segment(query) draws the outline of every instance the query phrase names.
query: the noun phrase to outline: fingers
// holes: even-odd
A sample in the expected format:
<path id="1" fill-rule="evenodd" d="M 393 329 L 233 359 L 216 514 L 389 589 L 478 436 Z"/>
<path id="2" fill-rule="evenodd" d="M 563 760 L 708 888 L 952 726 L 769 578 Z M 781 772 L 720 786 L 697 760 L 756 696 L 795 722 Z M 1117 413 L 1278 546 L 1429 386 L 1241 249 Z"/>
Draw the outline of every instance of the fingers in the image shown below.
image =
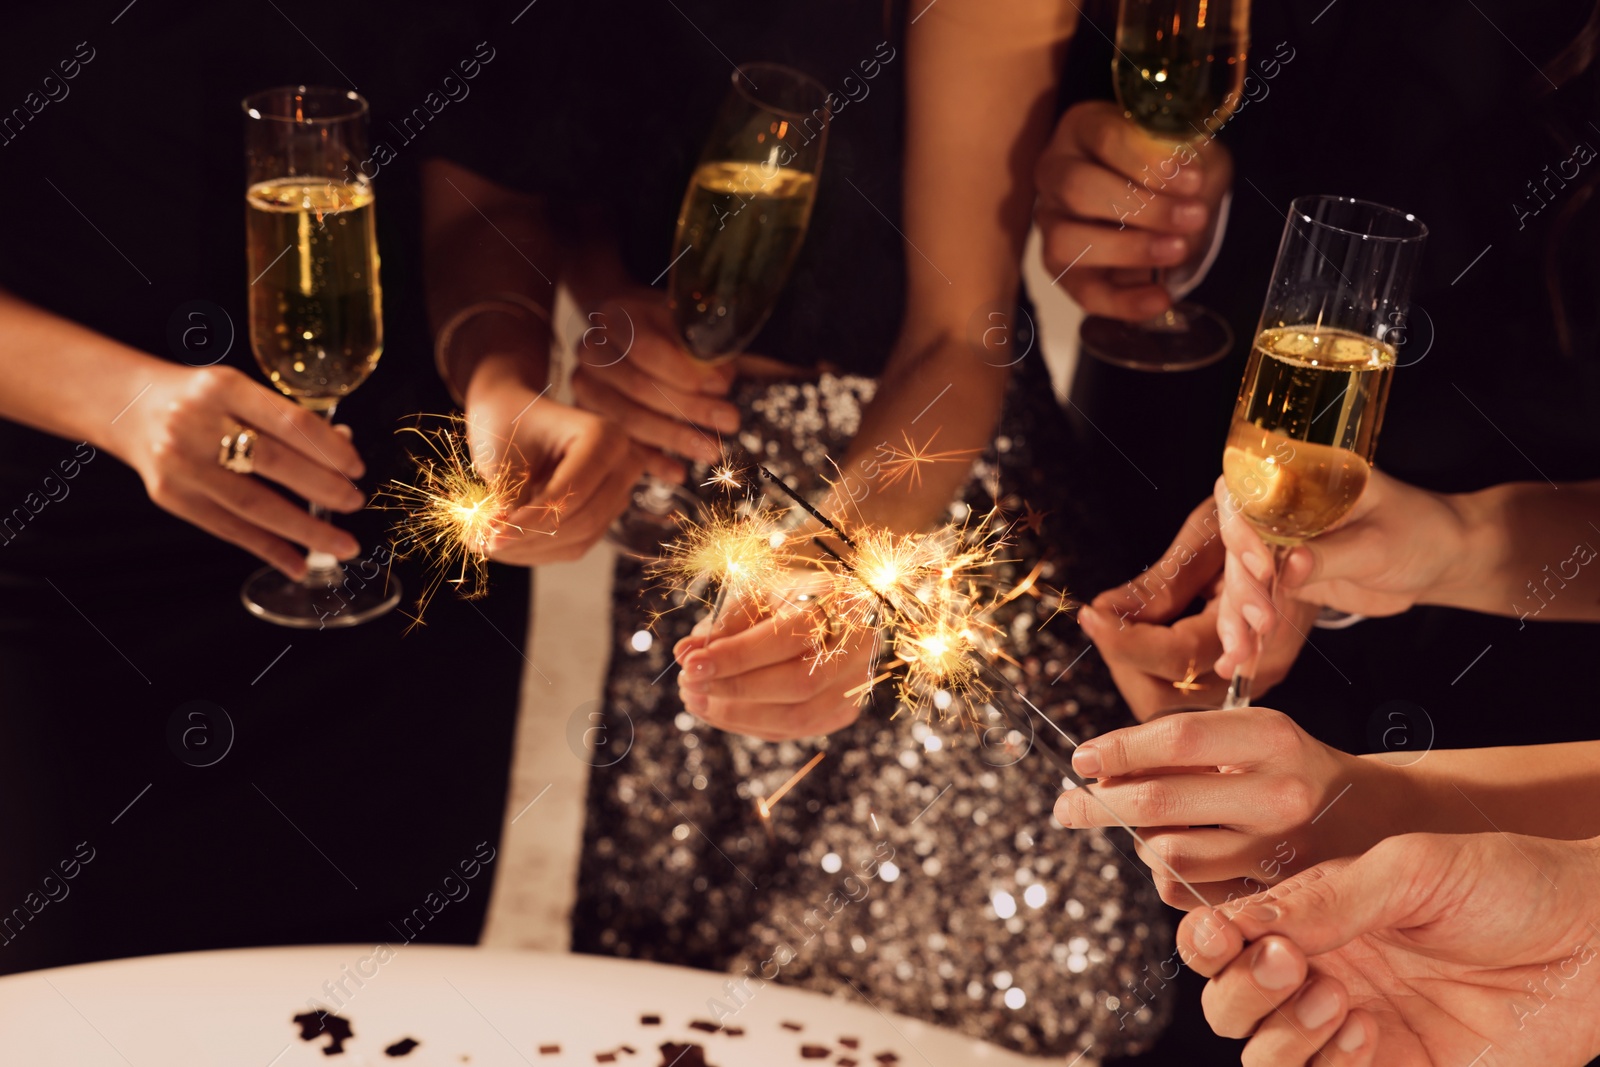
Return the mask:
<path id="1" fill-rule="evenodd" d="M 554 512 L 549 505 L 529 505 L 512 512 L 502 521 L 501 530 L 490 545 L 490 556 L 498 561 L 524 566 L 575 560 L 588 551 L 626 507 L 643 466 L 641 456 L 611 470 L 579 509 L 563 508 Z"/>
<path id="2" fill-rule="evenodd" d="M 580 370 L 611 371 L 628 363 L 648 377 L 705 396 L 724 396 L 731 386 L 736 369 L 729 364 L 713 364 L 693 358 L 676 340 L 676 327 L 661 292 L 647 289 L 641 296 L 606 302 L 588 316 L 590 325 L 580 339 L 577 352 Z"/>
<path id="3" fill-rule="evenodd" d="M 1042 250 L 1047 268 L 1056 264 L 1087 268 L 1117 267 L 1150 268 L 1175 266 L 1184 262 L 1194 250 L 1192 239 L 1178 234 L 1152 232 L 1131 226 L 1123 228 L 1083 222 L 1066 215 L 1041 212 L 1038 217 L 1043 243 Z"/>
<path id="4" fill-rule="evenodd" d="M 258 438 L 253 455 L 253 474 L 281 484 L 303 498 L 327 508 L 346 513 L 356 511 L 364 505 L 365 498 L 359 489 L 341 474 L 320 463 L 308 459 L 299 451 L 289 447 L 274 437 L 264 435 Z"/>
<path id="5" fill-rule="evenodd" d="M 598 373 L 581 370 L 573 378 L 574 397 L 581 407 L 612 419 L 636 440 L 701 462 L 718 462 L 724 450 L 712 433 L 737 431 L 738 411 L 730 404 L 662 386 L 625 363 Z M 701 426 L 712 428 L 710 435 Z"/>
<path id="6" fill-rule="evenodd" d="M 792 611 L 741 626 L 741 618 L 747 613 L 725 609 L 714 636 L 703 646 L 682 657 L 684 680 L 704 685 L 715 679 L 724 680 L 778 664 L 803 659 L 812 649 L 812 627 L 808 617 Z"/>
<path id="7" fill-rule="evenodd" d="M 1054 215 L 1086 220 L 1096 219 L 1146 230 L 1179 235 L 1196 235 L 1205 230 L 1209 215 L 1206 205 L 1200 199 L 1145 192 L 1136 198 L 1127 178 L 1090 159 L 1062 154 L 1041 159 L 1038 175 L 1041 211 Z"/>
<path id="8" fill-rule="evenodd" d="M 1143 321 L 1161 314 L 1173 303 L 1170 294 L 1165 288 L 1146 281 L 1142 283 L 1121 283 L 1114 281 L 1107 270 L 1080 271 L 1073 264 L 1054 264 L 1045 259 L 1046 265 L 1059 280 L 1059 284 L 1086 313 L 1131 321 Z"/>
<path id="9" fill-rule="evenodd" d="M 544 486 L 530 503 L 555 509 L 561 515 L 577 514 L 583 510 L 589 501 L 615 471 L 626 469 L 635 482 L 644 469 L 643 455 L 632 452 L 629 439 L 612 423 L 582 415 L 584 421 L 579 430 L 566 440 L 555 466 Z"/>
<path id="10" fill-rule="evenodd" d="M 1237 823 L 1253 798 L 1243 795 L 1235 776 L 1212 772 L 1208 774 L 1173 773 L 1133 779 L 1114 778 L 1101 780 L 1092 785 L 1093 795 L 1079 788 L 1063 793 L 1056 805 L 1056 816 L 1066 827 L 1110 827 L 1120 825 L 1118 820 L 1134 827 L 1192 827 Z M 1244 873 L 1236 869 L 1215 875 L 1179 868 L 1178 873 L 1191 880 L 1209 880 L 1234 877 Z M 1183 865 L 1197 867 L 1203 854 L 1184 855 Z M 1185 848 L 1201 848 L 1199 843 L 1185 844 Z M 1223 835 L 1232 831 L 1213 831 Z"/>
<path id="11" fill-rule="evenodd" d="M 1172 714 L 1146 724 L 1110 731 L 1083 744 L 1074 752 L 1073 765 L 1079 774 L 1093 778 L 1119 778 L 1147 773 L 1156 768 L 1183 767 L 1247 767 L 1282 761 L 1299 749 L 1301 730 L 1290 717 L 1270 708 L 1246 708 Z"/>
<path id="12" fill-rule="evenodd" d="M 1253 1033 L 1261 1022 L 1291 1000 L 1306 977 L 1308 969 L 1306 955 L 1287 938 L 1275 935 L 1267 937 L 1252 945 L 1208 983 L 1202 992 L 1202 1004 L 1207 1021 L 1215 1032 L 1223 1037 L 1244 1038 Z"/>
<path id="13" fill-rule="evenodd" d="M 1323 1064 L 1323 1047 L 1332 1040 L 1344 1022 L 1348 1010 L 1348 998 L 1343 984 L 1333 978 L 1314 977 L 1276 1011 L 1263 1018 L 1242 1055 L 1243 1067 Z"/>
<path id="14" fill-rule="evenodd" d="M 1079 104 L 1063 116 L 1048 154 L 1053 157 L 1059 154 L 1088 157 L 1122 176 L 1164 193 L 1179 196 L 1195 196 L 1201 192 L 1203 184 L 1203 165 L 1192 147 L 1179 145 L 1153 137 L 1128 119 L 1120 107 L 1107 100 Z M 1035 174 L 1041 186 L 1047 186 L 1054 173 L 1047 165 Z"/>
<path id="15" fill-rule="evenodd" d="M 240 519 L 270 534 L 313 550 L 330 553 L 341 559 L 350 559 L 359 553 L 359 545 L 352 536 L 296 506 L 252 478 L 243 477 L 210 464 L 177 460 L 177 476 L 201 491 L 218 505 Z"/>
<path id="16" fill-rule="evenodd" d="M 351 480 L 364 476 L 365 466 L 348 436 L 336 431 L 326 419 L 257 384 L 235 371 L 227 371 L 218 379 L 202 379 L 199 387 L 216 389 L 227 410 L 240 421 L 275 438 L 313 463 L 333 468 Z M 208 368 L 200 373 L 225 372 L 224 368 Z"/>
<path id="17" fill-rule="evenodd" d="M 1079 609 L 1079 625 L 1108 662 L 1170 682 L 1193 679 L 1197 670 L 1203 672 L 1220 650 L 1214 618 L 1210 612 L 1178 620 L 1170 626 L 1130 621 L 1131 617 L 1116 618 L 1097 606 Z"/>

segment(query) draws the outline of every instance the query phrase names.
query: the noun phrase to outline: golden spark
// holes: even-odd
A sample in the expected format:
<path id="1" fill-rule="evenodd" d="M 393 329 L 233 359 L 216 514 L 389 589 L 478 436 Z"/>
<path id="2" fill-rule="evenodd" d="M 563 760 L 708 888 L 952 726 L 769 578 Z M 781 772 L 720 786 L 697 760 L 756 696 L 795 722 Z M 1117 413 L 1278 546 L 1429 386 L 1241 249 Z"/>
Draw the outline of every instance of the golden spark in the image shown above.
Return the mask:
<path id="1" fill-rule="evenodd" d="M 377 493 L 375 507 L 404 513 L 394 528 L 395 557 L 403 559 L 422 554 L 429 563 L 430 576 L 415 604 L 412 627 L 419 625 L 428 604 L 442 585 L 451 584 L 464 599 L 475 599 L 487 594 L 487 555 L 496 535 L 509 530 L 527 532 L 507 521 L 527 481 L 527 464 L 507 460 L 487 479 L 475 469 L 465 437 L 465 421 L 457 416 L 439 416 L 446 424 L 428 431 L 411 425 L 396 432 L 413 433 L 426 443 L 432 455 L 411 455 L 417 471 L 412 482 L 390 481 Z M 559 520 L 559 503 L 547 506 L 552 518 Z"/>
<path id="2" fill-rule="evenodd" d="M 922 486 L 922 467 L 945 462 L 954 462 L 977 455 L 977 449 L 954 450 L 938 452 L 930 451 L 939 432 L 937 428 L 925 444 L 919 447 L 911 439 L 908 431 L 902 431 L 905 450 L 890 446 L 880 450 L 888 452 L 888 458 L 882 461 L 883 485 L 886 488 L 902 480 L 906 481 L 908 490 Z"/>

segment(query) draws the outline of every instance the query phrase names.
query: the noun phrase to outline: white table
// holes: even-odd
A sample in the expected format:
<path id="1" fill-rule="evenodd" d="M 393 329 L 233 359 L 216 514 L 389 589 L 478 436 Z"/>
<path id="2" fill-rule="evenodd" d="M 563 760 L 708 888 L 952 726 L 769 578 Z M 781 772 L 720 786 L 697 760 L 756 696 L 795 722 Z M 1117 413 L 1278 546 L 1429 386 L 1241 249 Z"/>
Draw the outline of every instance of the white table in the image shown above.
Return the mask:
<path id="1" fill-rule="evenodd" d="M 613 1061 L 620 1067 L 660 1067 L 662 1042 L 697 1044 L 714 1067 L 781 1067 L 788 1064 L 835 1065 L 843 1057 L 863 1067 L 881 1067 L 877 1053 L 894 1052 L 897 1067 L 979 1064 L 1005 1067 L 1038 1062 L 918 1021 L 880 1012 L 856 998 L 846 1001 L 769 984 L 758 989 L 725 1024 L 744 1029 L 742 1037 L 691 1029 L 690 1021 L 714 1019 L 709 999 L 735 1008 L 724 987 L 730 976 L 616 959 L 403 944 L 383 963 L 370 946 L 332 946 L 187 953 L 98 963 L 0 978 L 0 1063 L 22 1067 L 425 1067 L 566 1067 L 597 1064 L 596 1054 L 632 1046 Z M 324 1005 L 350 1021 L 354 1034 L 339 1056 L 324 1055 L 328 1035 L 304 1042 L 290 1018 L 311 1010 L 308 1004 Z M 409 1036 L 420 1044 L 405 1057 L 388 1057 L 384 1048 Z M 802 1059 L 801 1045 L 826 1046 L 827 1058 Z M 644 1014 L 660 1015 L 660 1026 L 642 1025 Z M 856 1051 L 841 1046 L 843 1036 L 860 1040 Z M 559 1054 L 541 1053 L 540 1046 L 560 1045 Z M 784 1028 L 785 1022 L 802 1024 L 800 1033 Z"/>

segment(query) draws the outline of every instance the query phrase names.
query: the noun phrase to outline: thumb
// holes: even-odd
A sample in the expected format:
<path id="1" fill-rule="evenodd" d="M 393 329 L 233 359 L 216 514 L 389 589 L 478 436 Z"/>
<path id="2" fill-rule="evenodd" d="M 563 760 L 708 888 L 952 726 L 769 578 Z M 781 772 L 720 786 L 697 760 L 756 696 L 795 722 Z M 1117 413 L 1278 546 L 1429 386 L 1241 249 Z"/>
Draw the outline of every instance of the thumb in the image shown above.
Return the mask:
<path id="1" fill-rule="evenodd" d="M 1269 934 L 1281 934 L 1296 943 L 1309 957 L 1333 951 L 1366 934 L 1411 925 L 1418 906 L 1414 893 L 1418 836 L 1407 838 L 1388 838 L 1357 859 L 1328 861 L 1293 877 L 1259 898 L 1226 911 L 1249 942 Z"/>

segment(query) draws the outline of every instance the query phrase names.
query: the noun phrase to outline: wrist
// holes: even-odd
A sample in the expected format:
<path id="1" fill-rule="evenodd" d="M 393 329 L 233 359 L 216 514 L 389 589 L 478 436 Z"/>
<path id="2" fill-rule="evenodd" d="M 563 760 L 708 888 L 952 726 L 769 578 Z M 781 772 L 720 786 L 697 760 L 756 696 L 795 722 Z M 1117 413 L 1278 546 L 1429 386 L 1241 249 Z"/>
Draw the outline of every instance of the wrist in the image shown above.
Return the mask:
<path id="1" fill-rule="evenodd" d="M 1357 832 L 1362 838 L 1353 842 L 1362 853 L 1388 837 L 1421 832 L 1441 832 L 1425 815 L 1433 810 L 1438 800 L 1429 781 L 1417 771 L 1417 754 L 1409 752 L 1384 752 L 1361 755 L 1356 758 L 1361 767 L 1353 784 L 1352 794 L 1361 791 L 1367 798 Z"/>
<path id="2" fill-rule="evenodd" d="M 501 380 L 512 373 L 538 390 L 548 381 L 550 332 L 549 313 L 535 301 L 514 294 L 496 295 L 457 311 L 439 330 L 435 340 L 436 368 L 455 399 L 462 402 L 479 377 Z"/>
<path id="3" fill-rule="evenodd" d="M 493 402 L 496 397 L 509 395 L 515 397 L 527 392 L 538 393 L 546 388 L 548 377 L 546 361 L 537 353 L 528 350 L 526 346 L 499 345 L 473 352 L 462 360 L 462 367 L 457 373 L 457 380 L 461 382 L 459 396 L 469 411 Z M 518 400 L 519 407 L 527 402 Z"/>
<path id="4" fill-rule="evenodd" d="M 1448 514 L 1444 535 L 1435 556 L 1444 562 L 1444 569 L 1431 585 L 1418 596 L 1418 603 L 1481 610 L 1485 590 L 1500 567 L 1507 548 L 1504 525 L 1498 519 L 1500 507 L 1493 489 L 1476 492 L 1440 495 L 1436 497 Z"/>

